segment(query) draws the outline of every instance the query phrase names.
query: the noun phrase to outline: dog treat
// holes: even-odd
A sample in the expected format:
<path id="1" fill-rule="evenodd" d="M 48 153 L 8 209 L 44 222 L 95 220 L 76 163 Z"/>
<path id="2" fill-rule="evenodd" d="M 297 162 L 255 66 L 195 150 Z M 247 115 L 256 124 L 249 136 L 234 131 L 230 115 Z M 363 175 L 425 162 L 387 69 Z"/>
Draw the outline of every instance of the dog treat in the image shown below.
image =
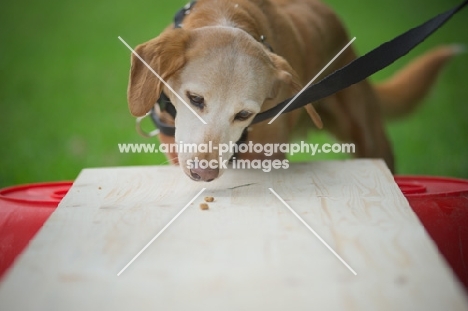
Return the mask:
<path id="1" fill-rule="evenodd" d="M 201 209 L 204 210 L 208 210 L 209 208 L 208 204 L 204 203 L 201 203 L 200 206 Z"/>
<path id="2" fill-rule="evenodd" d="M 214 197 L 210 196 L 208 196 L 204 198 L 205 202 L 213 202 L 214 201 Z"/>

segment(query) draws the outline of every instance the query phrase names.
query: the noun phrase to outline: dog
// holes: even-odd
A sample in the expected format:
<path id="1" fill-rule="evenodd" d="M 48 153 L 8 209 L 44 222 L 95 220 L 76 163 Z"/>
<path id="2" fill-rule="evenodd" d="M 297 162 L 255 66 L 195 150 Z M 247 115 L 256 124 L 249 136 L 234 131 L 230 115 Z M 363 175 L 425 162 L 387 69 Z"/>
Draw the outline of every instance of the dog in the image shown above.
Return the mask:
<path id="1" fill-rule="evenodd" d="M 345 27 L 333 10 L 319 0 L 199 0 L 185 17 L 181 26 L 171 25 L 155 38 L 137 46 L 135 50 L 207 124 L 203 124 L 192 111 L 134 55 L 132 55 L 128 91 L 129 110 L 135 116 L 143 116 L 152 109 L 163 91 L 178 111 L 175 119 L 165 111 L 158 112 L 162 121 L 176 126 L 175 137 L 159 134 L 160 142 L 168 144 L 183 142 L 189 144 L 228 144 L 239 140 L 245 128 L 249 128 L 247 141 L 257 144 L 287 144 L 295 134 L 306 133 L 312 127 L 325 128 L 341 141 L 355 144 L 355 156 L 365 158 L 382 158 L 393 173 L 394 159 L 391 145 L 384 128 L 384 119 L 396 118 L 410 113 L 428 92 L 446 62 L 459 51 L 455 46 L 440 46 L 422 55 L 382 84 L 374 85 L 365 80 L 324 99 L 280 116 L 271 124 L 264 122 L 249 126 L 255 115 L 271 108 L 300 91 L 350 40 Z M 234 153 L 228 152 L 221 155 L 218 149 L 210 152 L 167 153 L 171 163 L 179 163 L 186 174 L 195 181 L 212 181 L 222 174 L 223 168 L 206 168 L 192 167 L 184 164 L 194 160 L 229 160 Z M 357 58 L 355 50 L 351 45 L 330 66 L 321 76 L 326 76 Z M 285 159 L 285 153 L 277 152 L 269 156 L 247 152 L 236 156 L 241 159 Z"/>

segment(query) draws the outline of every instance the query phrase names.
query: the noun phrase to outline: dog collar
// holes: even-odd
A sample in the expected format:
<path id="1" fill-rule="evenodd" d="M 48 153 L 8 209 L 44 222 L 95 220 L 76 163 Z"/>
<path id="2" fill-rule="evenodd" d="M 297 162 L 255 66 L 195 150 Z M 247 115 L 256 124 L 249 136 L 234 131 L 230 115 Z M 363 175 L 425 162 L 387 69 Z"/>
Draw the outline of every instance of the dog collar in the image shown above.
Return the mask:
<path id="1" fill-rule="evenodd" d="M 161 112 L 167 112 L 175 121 L 176 115 L 176 110 L 167 95 L 163 92 L 157 102 L 157 109 L 155 106 L 150 112 L 150 118 L 161 133 L 167 136 L 175 136 L 175 128 L 172 124 L 168 124 L 162 121 L 158 114 Z M 159 109 L 159 113 L 155 110 Z"/>
<path id="2" fill-rule="evenodd" d="M 187 4 L 181 9 L 177 12 L 174 18 L 174 28 L 182 28 L 183 26 L 183 21 L 186 15 L 190 14 L 190 13 L 192 9 L 195 5 L 197 1 L 191 1 L 191 2 Z"/>

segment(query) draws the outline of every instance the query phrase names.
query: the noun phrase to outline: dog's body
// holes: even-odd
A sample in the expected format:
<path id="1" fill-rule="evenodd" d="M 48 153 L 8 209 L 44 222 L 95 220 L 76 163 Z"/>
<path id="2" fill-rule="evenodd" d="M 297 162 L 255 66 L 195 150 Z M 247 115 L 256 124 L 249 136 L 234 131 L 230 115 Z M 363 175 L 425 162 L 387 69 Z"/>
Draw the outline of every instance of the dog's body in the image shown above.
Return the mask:
<path id="1" fill-rule="evenodd" d="M 153 106 L 163 90 L 169 96 L 177 111 L 175 138 L 160 135 L 161 141 L 167 143 L 179 142 L 200 144 L 212 141 L 214 145 L 237 141 L 256 113 L 266 110 L 295 94 L 315 76 L 350 40 L 342 24 L 330 8 L 316 0 L 200 0 L 185 18 L 181 29 L 168 28 L 158 37 L 137 47 L 136 51 L 209 124 L 204 124 L 136 58 L 132 56 L 132 67 L 129 86 L 129 106 L 133 115 L 140 116 L 146 114 Z M 366 81 L 360 82 L 321 101 L 281 116 L 270 125 L 264 122 L 251 126 L 247 140 L 256 143 L 288 143 L 293 133 L 311 127 L 310 117 L 318 128 L 322 126 L 321 116 L 325 128 L 330 131 L 340 140 L 355 143 L 357 157 L 383 158 L 392 171 L 394 166 L 393 153 L 385 132 L 383 121 L 385 116 L 396 117 L 411 111 L 419 100 L 427 93 L 443 65 L 457 51 L 452 47 L 441 47 L 421 57 L 384 84 L 375 86 Z M 174 163 L 181 162 L 184 170 L 192 179 L 209 181 L 219 176 L 220 171 L 216 169 L 188 169 L 184 163 L 194 158 L 211 160 L 219 158 L 218 152 L 208 153 L 192 153 L 168 155 Z M 352 45 L 323 73 L 322 77 L 344 66 L 357 57 Z M 266 158 L 264 154 L 242 154 L 244 158 Z M 167 122 L 174 122 L 166 113 L 160 116 Z M 272 158 L 283 159 L 285 155 L 277 152 Z M 224 154 L 222 158 L 227 159 L 233 154 Z"/>

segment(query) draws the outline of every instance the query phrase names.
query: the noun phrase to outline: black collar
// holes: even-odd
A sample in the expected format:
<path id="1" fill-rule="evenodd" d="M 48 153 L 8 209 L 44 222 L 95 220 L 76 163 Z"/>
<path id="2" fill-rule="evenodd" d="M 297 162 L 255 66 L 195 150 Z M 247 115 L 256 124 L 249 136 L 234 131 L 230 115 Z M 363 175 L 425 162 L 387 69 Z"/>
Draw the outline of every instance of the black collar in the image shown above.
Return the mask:
<path id="1" fill-rule="evenodd" d="M 195 5 L 197 1 L 191 1 L 191 2 L 187 4 L 181 9 L 177 12 L 174 18 L 174 28 L 182 28 L 183 24 L 183 21 L 186 15 L 190 14 L 190 13 L 192 9 Z"/>
<path id="2" fill-rule="evenodd" d="M 175 136 L 175 128 L 173 125 L 165 123 L 161 120 L 158 113 L 155 108 L 152 108 L 150 112 L 150 116 L 155 125 L 159 130 L 163 134 L 167 136 Z M 167 95 L 163 92 L 157 102 L 159 109 L 159 113 L 163 111 L 169 113 L 175 121 L 176 115 L 176 110 Z"/>

